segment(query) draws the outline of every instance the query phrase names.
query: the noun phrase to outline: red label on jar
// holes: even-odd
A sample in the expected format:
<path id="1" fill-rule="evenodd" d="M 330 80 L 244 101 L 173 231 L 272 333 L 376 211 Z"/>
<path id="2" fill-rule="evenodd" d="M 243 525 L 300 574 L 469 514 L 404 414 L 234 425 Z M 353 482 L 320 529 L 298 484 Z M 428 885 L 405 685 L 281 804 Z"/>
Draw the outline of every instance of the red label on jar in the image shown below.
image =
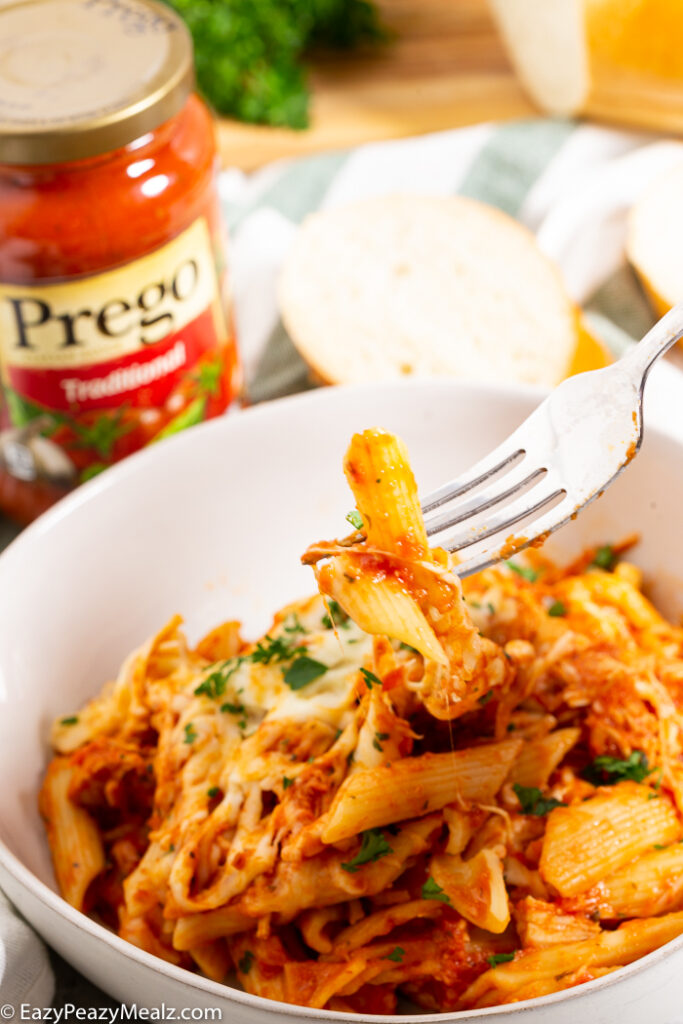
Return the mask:
<path id="1" fill-rule="evenodd" d="M 138 448 L 223 411 L 232 397 L 236 352 L 224 308 L 211 238 L 202 218 L 173 241 L 145 257 L 108 272 L 55 284 L 23 286 L 0 283 L 0 364 L 6 409 L 0 434 L 0 464 L 22 480 L 44 478 L 61 486 L 73 486 Z"/>
<path id="2" fill-rule="evenodd" d="M 129 402 L 132 406 L 145 407 L 161 405 L 187 370 L 195 364 L 202 355 L 215 349 L 216 335 L 211 310 L 206 310 L 183 328 L 151 346 L 118 358 L 79 368 L 72 373 L 61 369 L 34 369 L 26 367 L 7 367 L 10 386 L 25 397 L 58 410 L 68 411 L 76 407 L 81 411 L 106 408 L 118 403 Z"/>

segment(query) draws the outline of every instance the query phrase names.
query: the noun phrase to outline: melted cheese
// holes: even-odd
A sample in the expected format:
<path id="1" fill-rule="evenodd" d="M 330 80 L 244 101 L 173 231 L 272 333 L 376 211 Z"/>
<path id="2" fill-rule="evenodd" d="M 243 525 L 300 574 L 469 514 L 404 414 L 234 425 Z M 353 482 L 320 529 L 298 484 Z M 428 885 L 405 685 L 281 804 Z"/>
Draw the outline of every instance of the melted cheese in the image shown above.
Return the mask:
<path id="1" fill-rule="evenodd" d="M 329 629 L 300 636 L 301 643 L 306 646 L 308 656 L 329 667 L 327 671 L 301 689 L 293 690 L 284 682 L 284 672 L 293 664 L 291 660 L 266 664 L 244 662 L 230 678 L 229 688 L 234 694 L 234 699 L 244 705 L 247 713 L 247 733 L 252 731 L 264 716 L 270 719 L 290 719 L 301 721 L 316 718 L 337 728 L 343 728 L 353 707 L 353 693 L 359 669 L 372 653 L 372 638 L 349 621 L 344 628 L 334 631 Z"/>

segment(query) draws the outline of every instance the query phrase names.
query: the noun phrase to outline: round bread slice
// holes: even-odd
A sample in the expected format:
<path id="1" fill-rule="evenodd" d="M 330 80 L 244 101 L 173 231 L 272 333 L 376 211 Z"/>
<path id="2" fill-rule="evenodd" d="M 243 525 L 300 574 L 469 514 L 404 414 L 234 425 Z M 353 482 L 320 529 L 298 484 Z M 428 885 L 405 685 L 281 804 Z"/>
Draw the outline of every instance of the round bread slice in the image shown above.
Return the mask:
<path id="1" fill-rule="evenodd" d="M 305 220 L 285 261 L 279 288 L 280 309 L 287 331 L 304 358 L 324 381 L 337 384 L 434 375 L 485 381 L 517 381 L 552 387 L 567 375 L 576 345 L 575 313 L 555 266 L 539 251 L 532 234 L 507 215 L 478 202 L 460 197 L 438 198 L 404 195 L 373 199 L 317 213 Z"/>
<path id="2" fill-rule="evenodd" d="M 656 178 L 630 211 L 626 246 L 628 258 L 638 274 L 656 312 L 662 316 L 677 302 L 683 300 L 683 265 L 680 254 L 683 236 L 683 161 Z"/>

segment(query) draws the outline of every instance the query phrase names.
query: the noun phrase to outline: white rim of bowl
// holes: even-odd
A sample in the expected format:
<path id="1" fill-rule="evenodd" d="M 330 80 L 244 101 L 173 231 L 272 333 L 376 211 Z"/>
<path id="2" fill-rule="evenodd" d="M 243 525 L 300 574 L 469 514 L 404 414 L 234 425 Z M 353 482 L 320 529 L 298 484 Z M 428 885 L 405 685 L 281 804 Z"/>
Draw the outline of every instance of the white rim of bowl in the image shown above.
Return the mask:
<path id="1" fill-rule="evenodd" d="M 163 449 L 145 449 L 130 456 L 101 475 L 81 486 L 25 529 L 0 555 L 0 575 L 4 559 L 15 555 L 35 534 L 47 532 L 74 509 L 92 500 L 130 475 L 142 470 L 147 460 L 159 458 L 159 451 L 168 450 L 168 445 L 198 444 L 201 433 L 230 431 L 248 420 L 279 415 L 280 409 L 296 405 L 315 405 L 323 401 L 337 401 L 337 396 L 374 391 L 386 393 L 439 388 L 445 391 L 479 393 L 493 397 L 525 399 L 540 402 L 547 394 L 548 390 L 530 385 L 484 384 L 426 378 L 417 380 L 326 387 L 273 400 L 207 422 L 166 440 Z M 316 1009 L 255 996 L 173 965 L 133 945 L 74 908 L 30 871 L 0 838 L 0 866 L 22 887 L 56 914 L 88 934 L 96 941 L 111 947 L 132 962 L 140 964 L 190 988 L 267 1012 L 280 1013 L 299 1020 L 329 1020 L 351 1022 L 361 1018 L 336 1011 Z M 427 1014 L 373 1015 L 371 1020 L 380 1024 L 433 1024 L 487 1017 L 497 1014 L 509 1016 L 550 1006 L 557 1002 L 584 998 L 597 989 L 608 988 L 683 949 L 683 934 L 654 951 L 608 975 L 557 993 L 513 1003 L 471 1010 Z M 675 440 L 659 429 L 651 428 L 651 433 L 667 440 Z"/>

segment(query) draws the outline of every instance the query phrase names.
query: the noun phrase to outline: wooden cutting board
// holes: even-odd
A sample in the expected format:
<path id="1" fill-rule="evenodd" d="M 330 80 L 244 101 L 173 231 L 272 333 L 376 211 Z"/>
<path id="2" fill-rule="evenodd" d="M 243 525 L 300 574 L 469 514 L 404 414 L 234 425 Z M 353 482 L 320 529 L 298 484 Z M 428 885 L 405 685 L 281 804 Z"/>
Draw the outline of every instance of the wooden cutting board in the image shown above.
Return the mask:
<path id="1" fill-rule="evenodd" d="M 311 76 L 313 95 L 311 127 L 303 132 L 243 124 L 223 118 L 219 123 L 219 144 L 223 165 L 251 169 L 276 159 L 360 144 L 366 141 L 400 137 L 484 121 L 530 116 L 536 112 L 518 85 L 484 0 L 376 0 L 382 19 L 392 36 L 389 42 L 372 49 L 318 60 Z"/>

